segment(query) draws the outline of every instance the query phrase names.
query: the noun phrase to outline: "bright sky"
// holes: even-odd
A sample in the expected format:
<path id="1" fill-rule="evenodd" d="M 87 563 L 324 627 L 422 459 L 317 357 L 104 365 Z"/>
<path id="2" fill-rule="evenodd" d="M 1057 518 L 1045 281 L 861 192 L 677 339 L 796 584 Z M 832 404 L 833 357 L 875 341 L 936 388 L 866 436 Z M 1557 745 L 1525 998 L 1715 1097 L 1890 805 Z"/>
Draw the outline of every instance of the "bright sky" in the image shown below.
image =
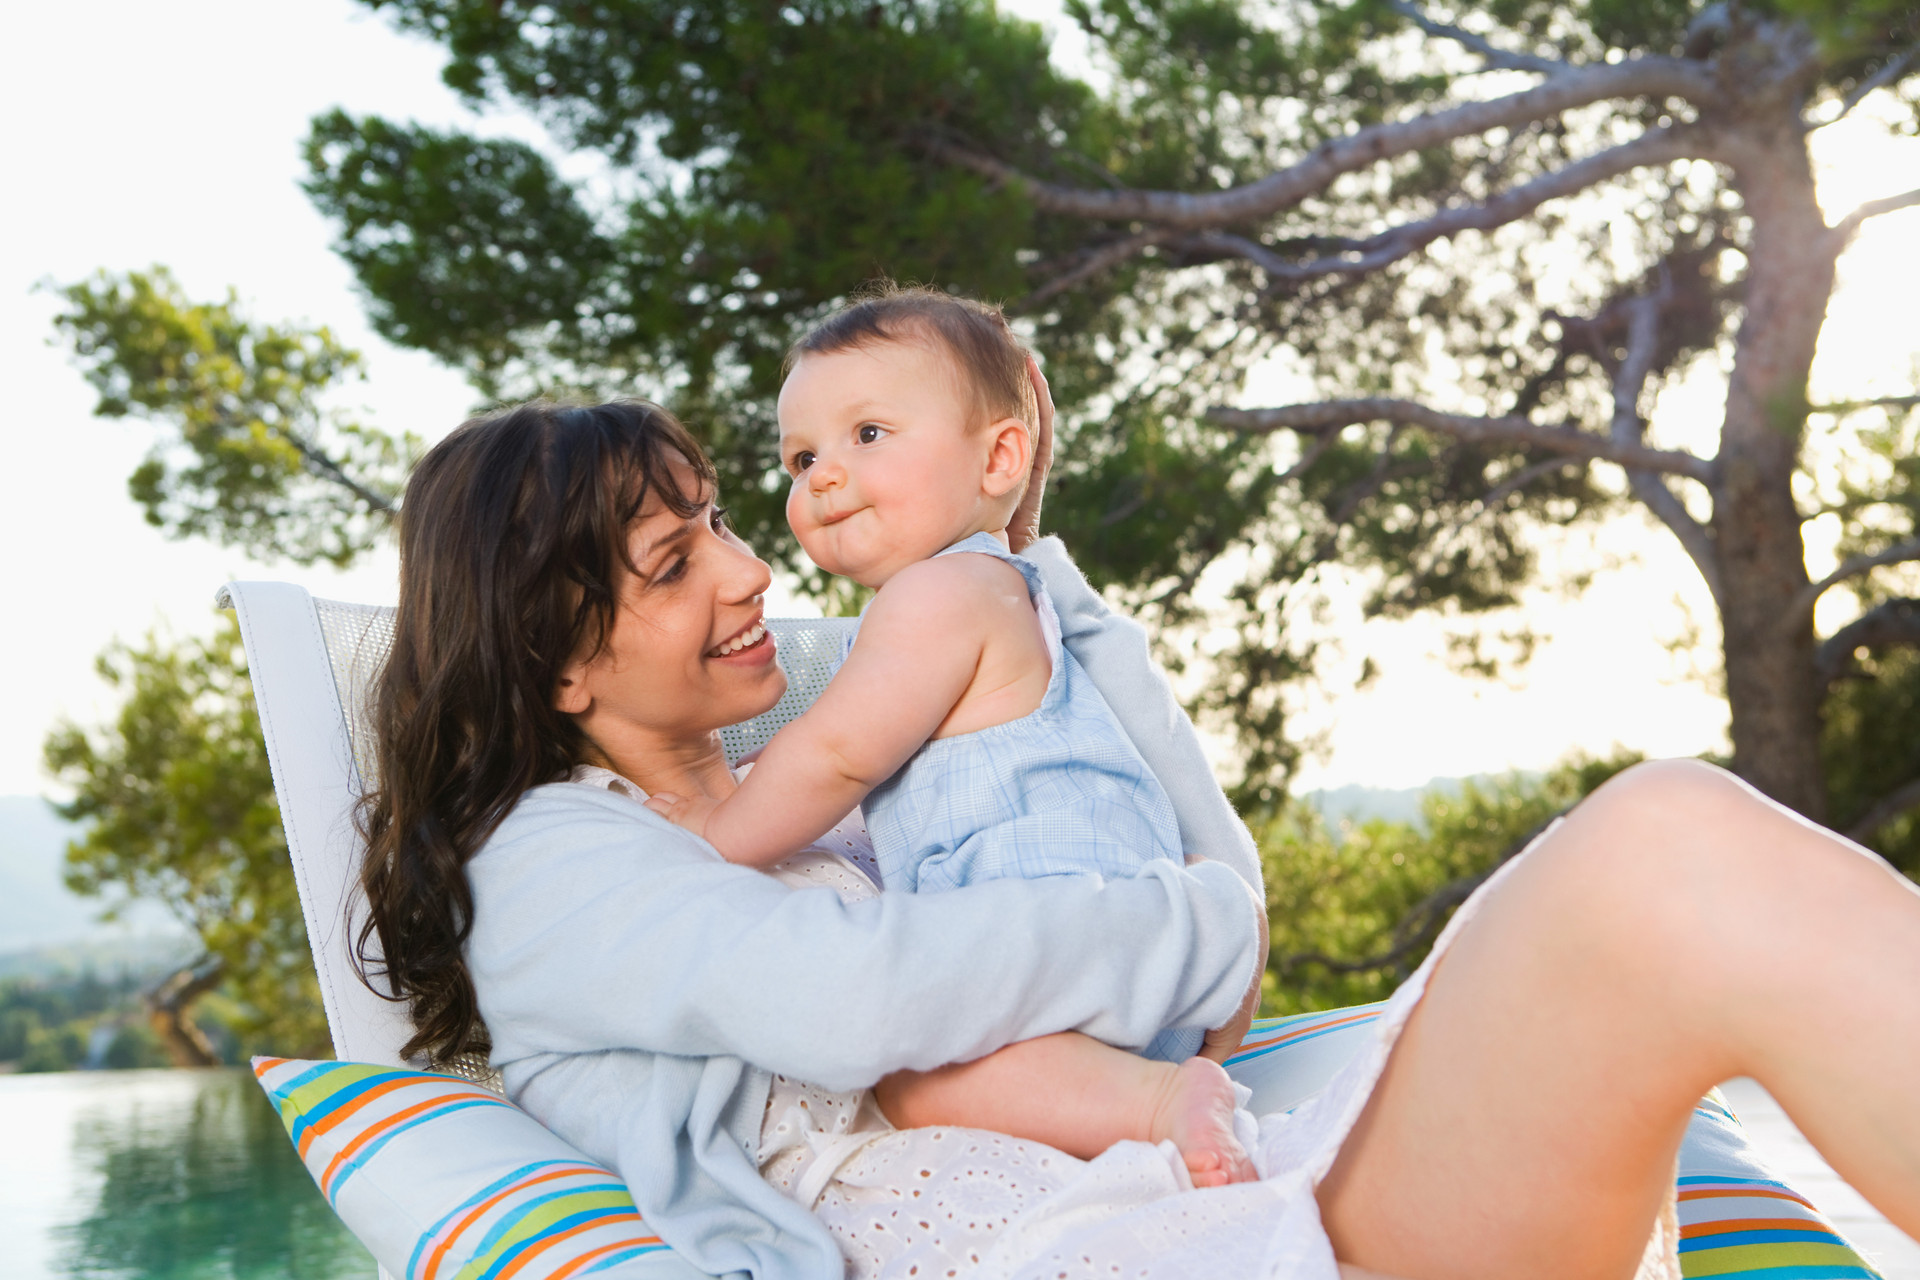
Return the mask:
<path id="1" fill-rule="evenodd" d="M 15 63 L 0 84 L 0 166 L 15 193 L 0 215 L 0 362 L 13 408 L 0 425 L 0 592 L 7 603 L 0 656 L 0 794 L 46 791 L 39 745 L 57 716 L 99 719 L 112 705 L 92 671 L 93 656 L 115 637 L 136 638 L 154 625 L 194 633 L 210 627 L 213 590 L 230 577 L 289 578 L 336 599 L 391 599 L 393 562 L 389 553 L 348 574 L 261 563 L 201 542 L 171 543 L 145 525 L 126 493 L 126 478 L 154 436 L 149 425 L 94 420 L 88 389 L 49 337 L 54 300 L 35 285 L 158 263 L 171 265 L 193 297 L 214 297 L 233 285 L 257 317 L 325 323 L 369 355 L 369 380 L 354 394 L 375 422 L 436 438 L 462 418 L 473 397 L 462 381 L 424 356 L 388 347 L 367 330 L 347 269 L 327 249 L 332 232 L 299 191 L 299 144 L 311 115 L 336 105 L 445 125 L 468 117 L 438 79 L 438 49 L 400 36 L 349 0 L 176 0 L 168 4 L 93 0 L 25 8 L 11 20 Z M 1543 598 L 1528 607 L 1533 623 L 1554 637 L 1512 687 L 1451 677 L 1433 658 L 1439 631 L 1429 622 L 1347 628 L 1348 671 L 1370 652 L 1385 672 L 1372 686 L 1309 709 L 1331 747 L 1304 775 L 1305 785 L 1413 785 L 1435 776 L 1547 764 L 1576 746 L 1601 751 L 1616 741 L 1656 754 L 1702 751 L 1723 735 L 1724 709 L 1664 646 L 1686 630 L 1685 600 L 1711 640 L 1712 614 L 1691 568 L 1664 537 L 1631 521 L 1604 531 L 1602 550 L 1639 560 L 1604 576 L 1577 602 Z M 1815 396 L 1908 390 L 1914 371 L 1911 302 L 1920 292 L 1920 214 L 1912 211 L 1876 222 L 1847 259 L 1824 345 Z M 1920 182 L 1920 142 L 1888 142 L 1869 127 L 1844 126 L 1823 139 L 1823 192 L 1833 210 Z M 1674 442 L 1709 444 L 1718 409 L 1711 386 L 1674 391 L 1656 414 L 1656 433 Z M 508 119 L 485 127 L 520 134 L 527 126 Z"/>

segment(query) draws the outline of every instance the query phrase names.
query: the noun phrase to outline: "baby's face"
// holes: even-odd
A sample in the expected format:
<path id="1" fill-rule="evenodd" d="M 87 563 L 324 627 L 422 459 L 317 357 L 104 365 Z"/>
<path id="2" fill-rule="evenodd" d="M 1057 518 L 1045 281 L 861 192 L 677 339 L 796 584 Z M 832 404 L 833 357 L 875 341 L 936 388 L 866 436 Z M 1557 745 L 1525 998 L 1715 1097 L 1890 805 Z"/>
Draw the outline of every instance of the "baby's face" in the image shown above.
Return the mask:
<path id="1" fill-rule="evenodd" d="M 991 523 L 995 498 L 983 488 L 992 433 L 977 429 L 978 412 L 947 355 L 927 343 L 904 341 L 802 357 L 782 389 L 778 405 L 782 460 L 792 480 L 787 506 L 788 521 L 811 559 L 828 571 L 876 588 L 907 565 L 924 559 Z"/>

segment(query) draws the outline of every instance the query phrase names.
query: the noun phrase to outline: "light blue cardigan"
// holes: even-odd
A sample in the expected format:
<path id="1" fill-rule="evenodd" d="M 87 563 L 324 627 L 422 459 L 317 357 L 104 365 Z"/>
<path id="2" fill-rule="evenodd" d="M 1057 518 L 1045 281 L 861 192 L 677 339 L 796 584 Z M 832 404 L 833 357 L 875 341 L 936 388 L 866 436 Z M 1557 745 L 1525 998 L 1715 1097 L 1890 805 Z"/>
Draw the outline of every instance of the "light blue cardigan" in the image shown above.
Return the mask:
<path id="1" fill-rule="evenodd" d="M 839 1280 L 844 1263 L 821 1222 L 760 1180 L 754 1161 L 772 1071 L 839 1090 L 868 1086 L 890 1071 L 970 1060 L 1016 1040 L 1073 1028 L 1120 1046 L 1141 1047 L 1165 1026 L 1214 1027 L 1231 1017 L 1258 964 L 1252 885 L 1259 885 L 1252 841 L 1216 787 L 1192 728 L 1150 659 L 1143 631 L 1105 608 L 1054 538 L 1026 552 L 1042 569 L 1071 647 L 1173 798 L 1186 848 L 1212 860 L 1188 869 L 1158 863 L 1132 880 L 998 881 L 931 896 L 891 893 L 847 907 L 830 890 L 794 890 L 757 871 L 724 863 L 709 845 L 616 793 L 564 782 L 530 790 L 468 866 L 475 906 L 467 959 L 510 1097 L 553 1130 L 625 1178 L 646 1221 L 691 1264 L 717 1275 L 747 1273 L 759 1280 Z"/>

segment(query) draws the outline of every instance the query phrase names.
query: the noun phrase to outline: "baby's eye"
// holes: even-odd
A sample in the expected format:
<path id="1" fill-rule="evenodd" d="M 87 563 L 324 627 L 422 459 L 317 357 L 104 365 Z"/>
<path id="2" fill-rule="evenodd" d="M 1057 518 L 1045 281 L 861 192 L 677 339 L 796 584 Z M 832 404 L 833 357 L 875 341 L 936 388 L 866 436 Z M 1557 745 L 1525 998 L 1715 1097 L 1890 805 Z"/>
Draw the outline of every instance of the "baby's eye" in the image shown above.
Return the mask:
<path id="1" fill-rule="evenodd" d="M 725 518 L 729 509 L 715 505 L 710 508 L 710 519 L 712 527 L 716 532 L 724 530 L 726 526 Z"/>
<path id="2" fill-rule="evenodd" d="M 889 433 L 886 429 L 875 424 L 867 423 L 857 428 L 856 437 L 860 444 L 871 444 L 875 443 Z"/>
<path id="3" fill-rule="evenodd" d="M 790 465 L 792 470 L 796 475 L 809 469 L 814 463 L 816 456 L 812 451 L 801 451 L 795 454 Z"/>

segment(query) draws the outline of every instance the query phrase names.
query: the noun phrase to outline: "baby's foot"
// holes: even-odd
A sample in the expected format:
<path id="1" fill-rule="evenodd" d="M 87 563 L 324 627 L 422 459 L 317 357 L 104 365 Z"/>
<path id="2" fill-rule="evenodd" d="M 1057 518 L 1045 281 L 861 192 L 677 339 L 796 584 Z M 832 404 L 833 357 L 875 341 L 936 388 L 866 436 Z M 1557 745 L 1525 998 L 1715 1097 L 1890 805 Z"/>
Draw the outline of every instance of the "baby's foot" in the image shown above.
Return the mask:
<path id="1" fill-rule="evenodd" d="M 1151 1134 L 1152 1141 L 1172 1140 L 1180 1151 L 1195 1187 L 1209 1187 L 1254 1180 L 1257 1176 L 1247 1152 L 1235 1136 L 1234 1118 L 1236 1095 L 1231 1079 L 1221 1066 L 1209 1059 L 1196 1057 L 1178 1065 L 1162 1095 Z"/>

